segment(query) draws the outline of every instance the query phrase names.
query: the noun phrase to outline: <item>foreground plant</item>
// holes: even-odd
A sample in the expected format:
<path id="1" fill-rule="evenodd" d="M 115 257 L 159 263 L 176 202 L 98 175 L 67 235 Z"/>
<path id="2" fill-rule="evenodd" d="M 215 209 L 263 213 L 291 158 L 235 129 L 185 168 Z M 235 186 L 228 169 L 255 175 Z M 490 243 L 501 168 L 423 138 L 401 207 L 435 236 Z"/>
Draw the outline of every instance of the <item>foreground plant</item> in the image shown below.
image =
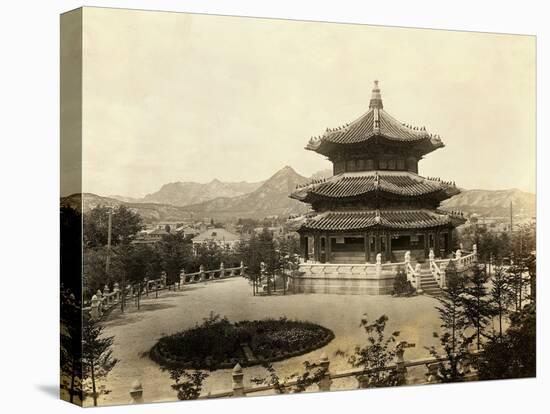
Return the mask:
<path id="1" fill-rule="evenodd" d="M 372 388 L 403 385 L 405 381 L 404 377 L 399 373 L 393 363 L 404 345 L 403 343 L 397 343 L 400 332 L 396 331 L 386 337 L 385 331 L 388 317 L 384 314 L 370 324 L 369 320 L 365 314 L 361 321 L 360 325 L 364 330 L 367 335 L 367 344 L 362 347 L 356 347 L 353 355 L 349 356 L 348 361 L 353 367 L 362 367 L 364 372 L 358 377 L 363 387 Z M 347 355 L 342 352 L 337 352 L 341 355 Z"/>
<path id="2" fill-rule="evenodd" d="M 199 398 L 202 390 L 203 383 L 209 375 L 202 371 L 195 371 L 191 373 L 187 372 L 185 369 L 179 368 L 170 369 L 170 378 L 175 382 L 171 386 L 177 393 L 177 398 L 180 400 L 194 400 Z"/>

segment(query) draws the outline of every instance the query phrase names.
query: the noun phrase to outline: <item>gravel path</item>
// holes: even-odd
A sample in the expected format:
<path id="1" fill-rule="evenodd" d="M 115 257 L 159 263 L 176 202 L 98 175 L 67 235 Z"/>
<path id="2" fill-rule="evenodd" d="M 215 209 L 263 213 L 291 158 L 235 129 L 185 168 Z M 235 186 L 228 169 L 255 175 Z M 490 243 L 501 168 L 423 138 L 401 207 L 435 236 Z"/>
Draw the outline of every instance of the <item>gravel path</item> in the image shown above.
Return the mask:
<path id="1" fill-rule="evenodd" d="M 359 325 L 362 316 L 365 312 L 372 321 L 384 313 L 390 318 L 385 332 L 400 331 L 400 339 L 417 344 L 415 348 L 406 349 L 405 359 L 412 359 L 429 355 L 424 347 L 435 343 L 432 332 L 439 329 L 439 322 L 435 308 L 436 300 L 425 296 L 406 298 L 395 298 L 387 296 L 307 294 L 265 297 L 252 296 L 252 290 L 244 278 L 234 278 L 186 286 L 182 292 L 164 292 L 156 299 L 152 298 L 143 300 L 139 312 L 133 306 L 122 315 L 117 309 L 105 323 L 105 334 L 115 337 L 113 354 L 119 361 L 108 377 L 106 384 L 111 393 L 100 397 L 99 405 L 124 404 L 130 402 L 129 391 L 131 383 L 137 379 L 141 381 L 144 391 L 143 397 L 146 402 L 172 401 L 176 399 L 168 373 L 161 371 L 156 363 L 149 359 L 147 353 L 161 336 L 175 333 L 193 326 L 209 316 L 211 311 L 234 321 L 249 319 L 278 318 L 284 316 L 291 319 L 300 319 L 314 322 L 333 330 L 336 338 L 325 347 L 304 355 L 273 364 L 280 376 L 286 376 L 301 370 L 304 361 L 317 361 L 324 350 L 331 360 L 331 372 L 349 368 L 344 357 L 334 356 L 337 350 L 352 351 L 355 346 L 363 343 L 366 337 Z M 230 370 L 220 370 L 210 373 L 202 392 L 215 392 L 232 388 Z M 265 376 L 265 370 L 260 367 L 249 367 L 244 370 L 246 384 L 250 385 L 249 378 L 256 376 Z M 354 384 L 339 381 L 333 388 L 354 388 Z"/>

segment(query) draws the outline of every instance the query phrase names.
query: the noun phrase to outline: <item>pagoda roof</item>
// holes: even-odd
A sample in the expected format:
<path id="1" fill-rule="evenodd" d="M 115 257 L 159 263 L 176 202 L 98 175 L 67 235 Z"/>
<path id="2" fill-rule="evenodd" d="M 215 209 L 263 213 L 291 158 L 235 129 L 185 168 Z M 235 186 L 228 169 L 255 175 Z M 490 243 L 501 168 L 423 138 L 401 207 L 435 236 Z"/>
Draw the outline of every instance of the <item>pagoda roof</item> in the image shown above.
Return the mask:
<path id="1" fill-rule="evenodd" d="M 406 197 L 432 196 L 441 201 L 459 193 L 460 191 L 453 182 L 448 182 L 435 178 L 425 178 L 408 171 L 364 171 L 342 173 L 323 180 L 316 180 L 312 182 L 298 187 L 290 196 L 295 199 L 306 202 L 310 202 L 315 199 L 333 199 L 350 198 L 367 195 L 371 193 L 377 192 Z"/>
<path id="2" fill-rule="evenodd" d="M 331 211 L 320 213 L 314 216 L 307 218 L 301 226 L 299 231 L 307 230 L 356 231 L 364 230 L 375 227 L 394 229 L 421 229 L 452 225 L 456 226 L 465 222 L 460 213 L 446 213 L 424 209 L 418 210 L 370 210 L 348 211 Z"/>
<path id="3" fill-rule="evenodd" d="M 391 142 L 418 146 L 421 153 L 426 154 L 444 145 L 439 136 L 429 133 L 425 127 L 416 127 L 401 122 L 394 118 L 384 110 L 382 100 L 378 86 L 378 81 L 375 82 L 368 111 L 351 123 L 332 129 L 328 128 L 322 136 L 312 137 L 305 148 L 322 154 L 327 155 L 337 146 L 364 143 L 376 138 Z"/>

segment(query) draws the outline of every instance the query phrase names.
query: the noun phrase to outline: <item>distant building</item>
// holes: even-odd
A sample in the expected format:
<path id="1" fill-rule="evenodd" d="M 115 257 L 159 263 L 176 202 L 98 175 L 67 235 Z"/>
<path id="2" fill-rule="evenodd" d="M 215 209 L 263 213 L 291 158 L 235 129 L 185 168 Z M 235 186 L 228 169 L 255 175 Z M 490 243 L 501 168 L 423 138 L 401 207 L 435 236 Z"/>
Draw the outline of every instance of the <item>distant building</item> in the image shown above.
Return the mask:
<path id="1" fill-rule="evenodd" d="M 237 234 L 232 233 L 225 229 L 221 228 L 212 228 L 202 232 L 193 238 L 192 242 L 194 246 L 202 244 L 210 243 L 214 243 L 221 247 L 228 248 L 234 248 L 239 241 L 241 237 Z"/>
<path id="2" fill-rule="evenodd" d="M 136 239 L 132 241 L 132 244 L 154 244 L 162 240 L 162 236 L 169 234 L 164 227 L 160 228 L 156 228 L 142 231 L 137 235 Z"/>

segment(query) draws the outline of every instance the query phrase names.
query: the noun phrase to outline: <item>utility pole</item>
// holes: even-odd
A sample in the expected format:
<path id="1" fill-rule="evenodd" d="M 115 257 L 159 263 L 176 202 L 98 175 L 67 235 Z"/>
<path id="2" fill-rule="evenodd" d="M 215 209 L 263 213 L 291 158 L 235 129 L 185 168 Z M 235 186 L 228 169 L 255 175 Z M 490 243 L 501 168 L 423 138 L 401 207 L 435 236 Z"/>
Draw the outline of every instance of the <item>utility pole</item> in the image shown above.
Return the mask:
<path id="1" fill-rule="evenodd" d="M 107 277 L 109 275 L 110 259 L 111 249 L 112 227 L 112 208 L 109 208 L 108 213 L 108 225 L 107 244 L 107 248 L 106 267 L 105 269 Z"/>
<path id="2" fill-rule="evenodd" d="M 512 236 L 513 232 L 513 204 L 511 200 L 510 202 L 510 233 Z"/>

